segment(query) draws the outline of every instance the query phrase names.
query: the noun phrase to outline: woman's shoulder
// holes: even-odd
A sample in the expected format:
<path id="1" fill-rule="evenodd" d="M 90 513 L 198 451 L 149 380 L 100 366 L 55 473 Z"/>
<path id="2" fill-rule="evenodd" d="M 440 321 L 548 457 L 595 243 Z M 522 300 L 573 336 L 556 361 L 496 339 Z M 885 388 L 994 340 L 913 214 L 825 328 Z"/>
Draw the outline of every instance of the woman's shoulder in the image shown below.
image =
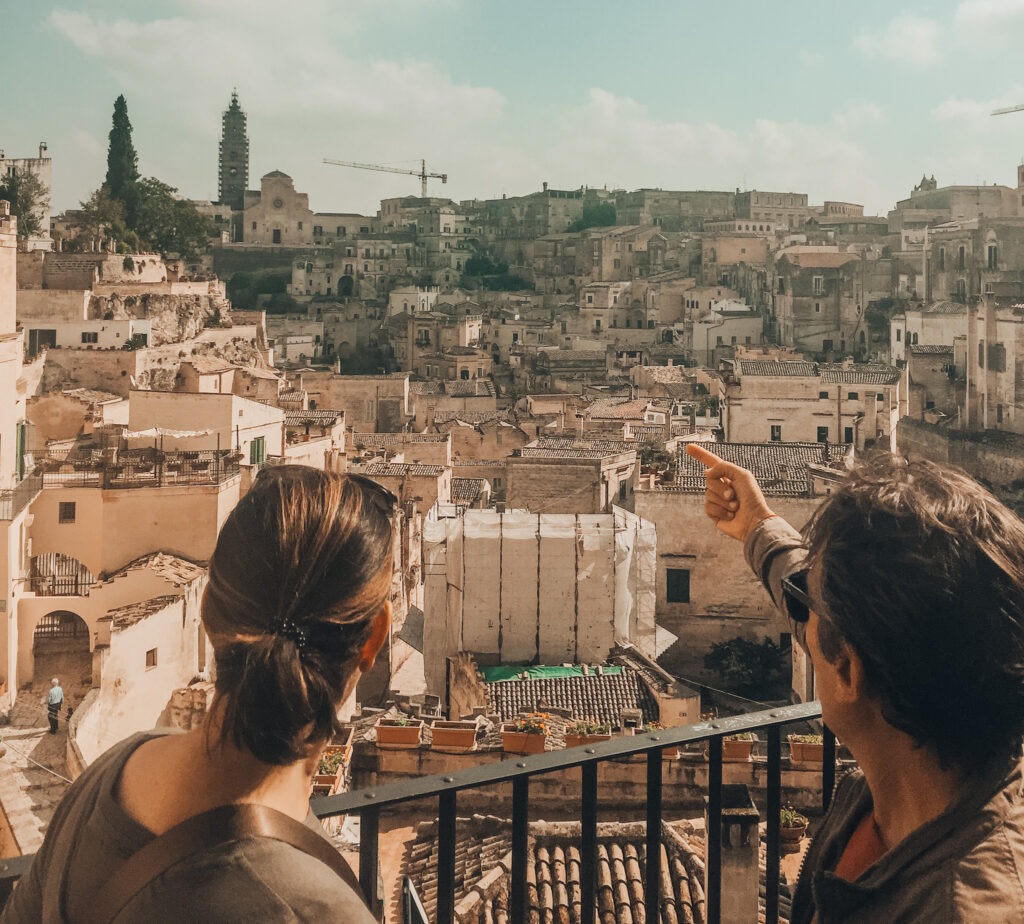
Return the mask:
<path id="1" fill-rule="evenodd" d="M 271 838 L 260 837 L 231 842 L 208 849 L 171 869 L 150 885 L 131 906 L 132 917 L 156 922 L 199 919 L 249 924 L 253 921 L 278 921 L 319 922 L 342 919 L 357 924 L 370 924 L 374 921 L 358 893 L 322 862 L 288 844 Z"/>

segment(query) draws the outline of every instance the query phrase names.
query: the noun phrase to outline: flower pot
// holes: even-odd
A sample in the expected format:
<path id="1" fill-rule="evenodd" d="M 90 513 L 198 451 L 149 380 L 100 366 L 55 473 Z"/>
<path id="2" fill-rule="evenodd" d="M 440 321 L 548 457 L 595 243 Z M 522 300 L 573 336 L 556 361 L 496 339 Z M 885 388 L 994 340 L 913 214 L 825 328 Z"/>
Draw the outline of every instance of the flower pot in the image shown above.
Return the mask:
<path id="1" fill-rule="evenodd" d="M 386 749 L 410 749 L 419 747 L 422 722 L 418 720 L 411 720 L 404 724 L 392 719 L 382 719 L 377 723 L 376 730 L 378 747 Z"/>
<path id="2" fill-rule="evenodd" d="M 807 766 L 820 767 L 823 762 L 824 745 L 820 743 L 812 743 L 794 740 L 790 735 L 789 740 L 791 765 L 799 767 Z"/>
<path id="3" fill-rule="evenodd" d="M 470 722 L 437 720 L 431 724 L 432 737 L 432 748 L 439 750 L 452 751 L 470 751 L 475 749 L 476 743 L 477 726 L 475 722 Z"/>
<path id="4" fill-rule="evenodd" d="M 524 754 L 538 754 L 544 752 L 547 736 L 543 734 L 520 732 L 515 731 L 513 726 L 502 726 L 502 740 L 503 750 L 509 753 Z"/>
<path id="5" fill-rule="evenodd" d="M 753 740 L 747 739 L 734 739 L 724 738 L 722 741 L 722 755 L 723 761 L 741 762 L 751 760 L 751 756 Z"/>
<path id="6" fill-rule="evenodd" d="M 798 826 L 790 827 L 780 827 L 780 841 L 784 844 L 793 845 L 799 843 L 806 833 L 807 829 L 806 824 Z"/>
<path id="7" fill-rule="evenodd" d="M 565 747 L 568 749 L 587 745 L 596 744 L 610 740 L 612 736 L 610 733 L 604 734 L 591 734 L 579 735 L 567 733 L 565 736 Z"/>
<path id="8" fill-rule="evenodd" d="M 313 787 L 315 793 L 330 794 L 337 791 L 343 782 L 346 774 L 351 753 L 351 746 L 347 744 L 330 744 L 325 747 L 320 759 L 317 772 L 313 777 Z M 337 764 L 332 773 L 324 768 L 325 764 Z M 321 768 L 325 772 L 320 772 Z"/>

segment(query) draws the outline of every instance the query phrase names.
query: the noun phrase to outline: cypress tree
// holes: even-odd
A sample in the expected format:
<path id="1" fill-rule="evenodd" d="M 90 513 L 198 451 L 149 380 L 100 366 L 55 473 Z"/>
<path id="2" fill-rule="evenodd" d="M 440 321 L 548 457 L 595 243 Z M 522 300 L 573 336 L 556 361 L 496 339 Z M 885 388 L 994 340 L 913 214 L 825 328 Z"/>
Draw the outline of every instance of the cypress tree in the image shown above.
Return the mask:
<path id="1" fill-rule="evenodd" d="M 114 104 L 112 127 L 110 131 L 105 184 L 111 196 L 129 206 L 135 201 L 135 185 L 139 177 L 136 152 L 132 140 L 132 128 L 128 115 L 126 99 L 120 94 Z"/>

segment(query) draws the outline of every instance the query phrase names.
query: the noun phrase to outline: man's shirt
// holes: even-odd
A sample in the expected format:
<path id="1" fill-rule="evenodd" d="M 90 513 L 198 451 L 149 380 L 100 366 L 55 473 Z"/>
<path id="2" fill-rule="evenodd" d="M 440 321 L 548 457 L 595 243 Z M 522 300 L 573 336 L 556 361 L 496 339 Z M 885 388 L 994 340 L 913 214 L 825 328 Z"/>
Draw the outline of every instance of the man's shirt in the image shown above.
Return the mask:
<path id="1" fill-rule="evenodd" d="M 47 700 L 48 705 L 58 705 L 62 703 L 64 696 L 62 688 L 60 686 L 56 686 L 49 689 Z"/>

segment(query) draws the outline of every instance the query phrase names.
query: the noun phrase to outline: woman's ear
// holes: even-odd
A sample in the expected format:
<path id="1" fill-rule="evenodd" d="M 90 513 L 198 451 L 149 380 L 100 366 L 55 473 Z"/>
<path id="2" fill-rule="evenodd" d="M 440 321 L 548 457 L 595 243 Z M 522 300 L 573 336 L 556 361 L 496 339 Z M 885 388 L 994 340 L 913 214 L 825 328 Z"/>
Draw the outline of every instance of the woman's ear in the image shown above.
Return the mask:
<path id="1" fill-rule="evenodd" d="M 361 672 L 366 673 L 372 668 L 377 656 L 389 637 L 393 611 L 391 602 L 387 601 L 373 618 L 369 635 L 359 653 L 358 665 Z"/>

